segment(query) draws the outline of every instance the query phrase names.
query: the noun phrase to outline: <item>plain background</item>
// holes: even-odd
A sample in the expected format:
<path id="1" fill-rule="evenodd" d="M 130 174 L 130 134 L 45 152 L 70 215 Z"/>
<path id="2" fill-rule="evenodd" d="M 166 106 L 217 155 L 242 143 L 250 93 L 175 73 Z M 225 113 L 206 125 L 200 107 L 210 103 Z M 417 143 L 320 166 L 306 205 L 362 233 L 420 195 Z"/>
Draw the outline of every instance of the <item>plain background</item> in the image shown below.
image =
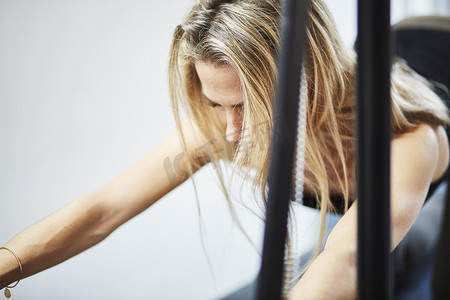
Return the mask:
<path id="1" fill-rule="evenodd" d="M 174 27 L 181 21 L 191 2 L 187 0 L 157 1 L 129 0 L 0 0 L 0 245 L 4 243 L 15 234 L 83 194 L 101 187 L 157 144 L 174 126 L 168 98 L 166 66 L 171 35 Z M 253 279 L 259 268 L 259 257 L 257 252 L 232 223 L 212 168 L 207 165 L 196 177 L 203 223 L 201 236 L 196 200 L 191 182 L 187 182 L 146 211 L 121 227 L 102 243 L 64 263 L 23 281 L 12 292 L 15 299 L 214 299 L 231 291 Z M 393 2 L 393 22 L 413 14 L 449 13 L 449 1 L 398 0 Z M 342 0 L 328 0 L 346 44 L 352 45 L 356 30 L 356 1 Z M 261 247 L 263 225 L 259 218 L 237 203 L 236 208 L 257 249 Z M 317 219 L 311 209 L 299 208 L 299 227 L 304 231 L 302 248 L 310 245 Z M 244 187 L 242 194 L 234 193 L 234 198 L 245 199 L 245 203 L 254 208 L 252 194 Z M 201 245 L 203 236 L 206 254 Z"/>

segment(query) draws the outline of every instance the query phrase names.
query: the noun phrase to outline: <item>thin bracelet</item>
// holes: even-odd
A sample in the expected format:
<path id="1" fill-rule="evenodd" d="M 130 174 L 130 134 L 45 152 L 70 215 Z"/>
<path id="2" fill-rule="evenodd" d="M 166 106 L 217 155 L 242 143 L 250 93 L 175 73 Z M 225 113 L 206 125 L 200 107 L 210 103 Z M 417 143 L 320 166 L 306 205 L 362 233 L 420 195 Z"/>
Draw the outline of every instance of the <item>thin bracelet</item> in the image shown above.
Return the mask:
<path id="1" fill-rule="evenodd" d="M 13 251 L 7 247 L 0 247 L 0 249 L 4 249 L 7 250 L 12 253 L 15 257 L 19 265 L 20 270 L 20 274 L 19 278 L 15 283 L 15 284 L 11 286 L 9 285 L 8 284 L 5 288 L 4 294 L 6 298 L 10 298 L 11 297 L 11 293 L 9 289 L 13 288 L 17 286 L 21 279 L 22 274 L 23 270 L 21 262 L 17 254 Z"/>

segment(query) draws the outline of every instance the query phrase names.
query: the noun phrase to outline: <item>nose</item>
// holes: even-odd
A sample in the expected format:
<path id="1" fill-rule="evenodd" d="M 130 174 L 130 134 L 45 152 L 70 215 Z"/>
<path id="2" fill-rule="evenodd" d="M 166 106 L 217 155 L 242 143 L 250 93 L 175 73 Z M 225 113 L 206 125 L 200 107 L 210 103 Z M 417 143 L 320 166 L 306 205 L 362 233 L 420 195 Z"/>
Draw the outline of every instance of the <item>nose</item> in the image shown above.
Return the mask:
<path id="1" fill-rule="evenodd" d="M 227 124 L 226 131 L 226 140 L 231 143 L 237 143 L 241 137 L 242 125 L 243 118 L 242 113 L 238 110 L 234 110 L 232 111 L 227 111 L 226 120 Z"/>

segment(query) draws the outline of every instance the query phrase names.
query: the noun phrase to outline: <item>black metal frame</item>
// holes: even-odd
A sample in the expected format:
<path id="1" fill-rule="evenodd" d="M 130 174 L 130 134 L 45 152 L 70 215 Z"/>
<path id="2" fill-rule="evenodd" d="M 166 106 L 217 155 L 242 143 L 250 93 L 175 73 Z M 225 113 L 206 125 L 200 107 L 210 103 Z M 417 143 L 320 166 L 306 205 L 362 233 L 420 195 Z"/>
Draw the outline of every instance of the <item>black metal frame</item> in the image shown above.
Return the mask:
<path id="1" fill-rule="evenodd" d="M 443 221 L 441 225 L 440 239 L 436 250 L 436 254 L 434 267 L 434 271 L 432 279 L 432 290 L 433 296 L 435 300 L 444 300 L 449 298 L 450 294 L 450 260 L 449 256 L 450 250 L 450 175 L 447 179 L 447 187 L 445 199 L 445 208 L 443 212 Z"/>
<path id="2" fill-rule="evenodd" d="M 390 85 L 391 54 L 390 47 L 390 0 L 358 0 L 358 73 L 357 78 L 358 118 L 358 244 L 358 299 L 392 299 L 390 252 Z M 297 123 L 298 101 L 302 56 L 304 46 L 308 4 L 307 0 L 287 0 L 285 5 L 282 33 L 282 44 L 279 62 L 279 79 L 276 92 L 274 132 L 271 161 L 269 173 L 269 190 L 262 264 L 255 299 L 277 300 L 282 298 L 283 274 L 283 261 L 287 229 L 287 218 L 290 195 Z"/>
<path id="3" fill-rule="evenodd" d="M 358 0 L 358 41 L 357 48 L 358 54 L 357 91 L 358 107 L 357 112 L 358 128 L 357 132 L 358 160 L 358 255 L 358 299 L 392 299 L 393 295 L 390 256 L 390 166 L 391 116 L 390 85 L 391 62 L 390 35 L 390 0 Z"/>
<path id="4" fill-rule="evenodd" d="M 282 298 L 283 274 L 283 260 L 285 248 L 287 221 L 291 183 L 296 141 L 296 133 L 298 118 L 300 80 L 303 48 L 306 43 L 305 33 L 308 5 L 308 0 L 287 0 L 283 9 L 283 20 L 281 42 L 282 46 L 278 63 L 279 73 L 275 99 L 274 126 L 268 187 L 269 185 L 268 202 L 262 263 L 256 294 L 256 299 L 263 299 L 276 300 Z"/>

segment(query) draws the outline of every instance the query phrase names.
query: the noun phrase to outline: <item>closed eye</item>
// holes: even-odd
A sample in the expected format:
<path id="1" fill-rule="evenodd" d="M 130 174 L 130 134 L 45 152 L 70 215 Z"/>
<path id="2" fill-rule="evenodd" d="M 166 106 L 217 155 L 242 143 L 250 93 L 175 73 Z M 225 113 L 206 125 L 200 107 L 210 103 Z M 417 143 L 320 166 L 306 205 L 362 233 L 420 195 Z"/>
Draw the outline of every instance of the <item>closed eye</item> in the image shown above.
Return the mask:
<path id="1" fill-rule="evenodd" d="M 220 106 L 219 104 L 211 100 L 207 97 L 204 94 L 203 97 L 209 106 L 213 107 L 214 108 Z"/>
<path id="2" fill-rule="evenodd" d="M 213 108 L 217 107 L 221 107 L 221 105 L 213 101 L 204 95 L 203 96 L 203 97 L 209 106 L 213 107 Z M 244 103 L 240 103 L 232 106 L 233 110 L 243 111 L 244 105 Z"/>
<path id="3" fill-rule="evenodd" d="M 220 105 L 214 102 L 210 101 L 208 101 L 208 105 L 214 108 L 217 107 L 221 106 Z"/>

